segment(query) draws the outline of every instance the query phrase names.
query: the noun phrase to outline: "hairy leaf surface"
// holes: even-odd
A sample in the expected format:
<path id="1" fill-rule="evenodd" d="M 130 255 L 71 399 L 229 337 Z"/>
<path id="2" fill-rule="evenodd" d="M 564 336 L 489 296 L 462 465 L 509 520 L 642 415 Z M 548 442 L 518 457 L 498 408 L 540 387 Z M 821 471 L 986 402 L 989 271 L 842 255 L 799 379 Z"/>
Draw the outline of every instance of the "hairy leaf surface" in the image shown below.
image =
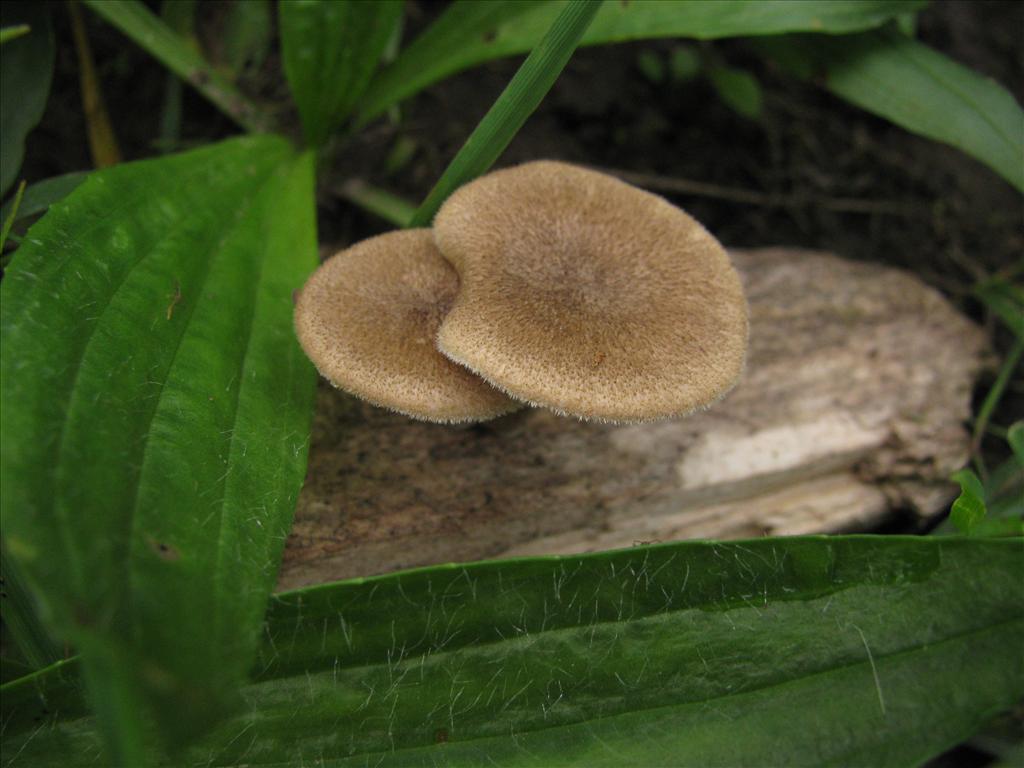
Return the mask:
<path id="1" fill-rule="evenodd" d="M 272 603 L 256 682 L 245 690 L 249 711 L 220 728 L 189 754 L 193 765 L 467 766 L 642 765 L 916 765 L 960 740 L 1024 695 L 1024 599 L 1018 586 L 1024 573 L 1023 541 L 855 536 L 662 545 L 596 555 L 445 566 L 281 594 Z M 21 753 L 10 765 L 90 764 L 98 746 L 94 728 L 59 670 L 4 687 L 5 754 Z"/>
<path id="2" fill-rule="evenodd" d="M 187 733 L 209 723 L 230 702 L 250 663 L 304 471 L 314 377 L 291 329 L 292 294 L 316 263 L 311 155 L 297 157 L 282 138 L 257 137 L 229 141 L 190 153 L 119 166 L 95 173 L 28 231 L 0 286 L 0 402 L 4 423 L 0 445 L 0 501 L 4 545 L 39 596 L 48 620 L 79 649 L 98 686 L 92 693 L 95 706 L 135 712 L 141 700 L 156 713 L 165 733 Z M 120 681 L 99 672 L 107 662 L 126 674 Z"/>

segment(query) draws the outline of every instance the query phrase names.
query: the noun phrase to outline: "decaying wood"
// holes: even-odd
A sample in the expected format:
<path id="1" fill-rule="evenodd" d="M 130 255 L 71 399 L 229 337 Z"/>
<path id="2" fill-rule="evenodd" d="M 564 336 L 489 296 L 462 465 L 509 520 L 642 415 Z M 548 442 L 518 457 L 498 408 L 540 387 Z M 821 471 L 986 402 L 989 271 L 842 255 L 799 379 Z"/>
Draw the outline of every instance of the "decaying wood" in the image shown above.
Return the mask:
<path id="1" fill-rule="evenodd" d="M 864 530 L 899 512 L 927 516 L 946 508 L 954 492 L 947 476 L 966 460 L 970 389 L 984 358 L 983 335 L 933 291 L 906 273 L 807 251 L 768 249 L 733 254 L 744 279 L 751 310 L 750 352 L 745 377 L 727 398 L 704 413 L 683 420 L 630 426 L 587 424 L 531 409 L 471 428 L 421 424 L 366 405 L 326 386 L 321 387 L 307 479 L 286 551 L 280 586 L 285 588 L 427 564 L 526 554 L 563 553 L 628 546 L 641 541 Z"/>

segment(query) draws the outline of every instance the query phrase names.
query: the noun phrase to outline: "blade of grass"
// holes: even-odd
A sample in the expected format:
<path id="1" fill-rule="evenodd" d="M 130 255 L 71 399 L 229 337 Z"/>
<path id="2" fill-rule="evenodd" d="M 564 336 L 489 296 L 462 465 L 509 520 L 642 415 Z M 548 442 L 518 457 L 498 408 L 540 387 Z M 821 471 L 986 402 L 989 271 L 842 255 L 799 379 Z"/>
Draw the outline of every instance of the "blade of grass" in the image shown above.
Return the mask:
<path id="1" fill-rule="evenodd" d="M 159 150 L 162 154 L 177 150 L 180 141 L 182 114 L 183 83 L 173 72 L 168 72 L 165 77 L 164 94 L 160 117 Z M 161 19 L 188 45 L 198 53 L 199 51 L 194 32 L 194 18 L 196 7 L 196 0 L 163 0 L 161 7 Z"/>
<path id="2" fill-rule="evenodd" d="M 533 50 L 500 96 L 472 133 L 412 219 L 409 226 L 427 226 L 446 198 L 460 186 L 487 171 L 539 104 L 560 74 L 601 5 L 601 0 L 573 0 L 559 15 L 552 26 Z"/>
<path id="3" fill-rule="evenodd" d="M 33 670 L 41 669 L 60 660 L 63 656 L 60 647 L 39 620 L 38 608 L 15 565 L 3 550 L 0 554 L 0 575 L 3 593 L 3 609 L 2 616 L 5 627 L 24 659 Z"/>
<path id="4" fill-rule="evenodd" d="M 141 3 L 136 0 L 83 0 L 88 7 L 114 26 L 185 81 L 192 85 L 208 100 L 240 126 L 251 132 L 267 132 L 270 128 L 270 118 L 264 111 L 215 70 L 187 43 Z"/>
<path id="5" fill-rule="evenodd" d="M 70 16 L 75 49 L 77 55 L 82 105 L 93 164 L 97 169 L 115 165 L 121 161 L 121 154 L 105 104 L 82 14 L 77 2 L 70 2 L 67 7 Z"/>
<path id="6" fill-rule="evenodd" d="M 1024 337 L 1020 337 L 1016 342 L 1008 354 L 995 381 L 986 396 L 979 410 L 975 420 L 972 438 L 972 450 L 980 473 L 984 478 L 987 473 L 980 455 L 980 446 L 986 427 L 1008 384 L 1013 373 L 1020 361 L 1024 348 Z"/>
<path id="7" fill-rule="evenodd" d="M 1024 338 L 1024 292 L 1004 279 L 993 278 L 975 286 L 973 292 L 975 296 L 985 304 L 987 309 L 1000 318 L 1013 333 L 1019 338 Z"/>
<path id="8" fill-rule="evenodd" d="M 0 210 L 0 220 L 5 221 L 13 215 L 12 223 L 47 210 L 53 203 L 57 202 L 65 197 L 85 180 L 89 172 L 78 171 L 42 180 L 27 187 L 19 205 L 15 205 L 17 198 L 7 201 Z"/>
<path id="9" fill-rule="evenodd" d="M 31 31 L 31 27 L 26 24 L 21 24 L 0 29 L 0 45 L 9 41 L 27 34 Z"/>
<path id="10" fill-rule="evenodd" d="M 416 208 L 405 200 L 386 191 L 373 186 L 359 179 L 350 179 L 337 190 L 339 195 L 359 207 L 399 227 L 407 227 L 412 219 L 416 212 Z"/>
<path id="11" fill-rule="evenodd" d="M 10 207 L 9 214 L 6 210 L 8 206 L 4 206 L 5 210 L 5 214 L 2 219 L 2 227 L 0 227 L 0 253 L 5 245 L 21 204 L 26 185 L 26 183 L 23 179 L 19 184 Z"/>

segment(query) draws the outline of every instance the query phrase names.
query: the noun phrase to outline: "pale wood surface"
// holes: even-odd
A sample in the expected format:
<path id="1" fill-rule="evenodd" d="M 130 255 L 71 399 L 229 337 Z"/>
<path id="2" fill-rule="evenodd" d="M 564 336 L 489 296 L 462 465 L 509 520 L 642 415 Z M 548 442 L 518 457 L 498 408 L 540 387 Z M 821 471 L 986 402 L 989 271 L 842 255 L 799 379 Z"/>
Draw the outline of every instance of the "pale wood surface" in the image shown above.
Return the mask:
<path id="1" fill-rule="evenodd" d="M 709 410 L 684 420 L 629 426 L 587 424 L 531 409 L 471 428 L 423 424 L 371 407 L 324 385 L 320 390 L 307 478 L 285 554 L 280 589 L 428 564 L 527 554 L 564 553 L 629 546 L 642 541 L 868 530 L 895 514 L 932 515 L 946 509 L 955 491 L 947 476 L 965 462 L 971 386 L 986 357 L 983 334 L 935 292 L 906 273 L 819 253 L 778 248 L 733 253 L 744 280 L 751 311 L 750 352 L 745 376 L 729 396 Z"/>

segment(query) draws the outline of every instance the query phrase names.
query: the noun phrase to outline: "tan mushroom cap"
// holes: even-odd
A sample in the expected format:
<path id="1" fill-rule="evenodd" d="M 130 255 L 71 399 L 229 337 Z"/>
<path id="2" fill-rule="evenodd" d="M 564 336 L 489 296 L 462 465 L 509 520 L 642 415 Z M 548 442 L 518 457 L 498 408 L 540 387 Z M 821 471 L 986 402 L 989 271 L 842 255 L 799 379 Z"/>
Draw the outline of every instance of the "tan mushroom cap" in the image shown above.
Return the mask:
<path id="1" fill-rule="evenodd" d="M 543 160 L 491 173 L 457 190 L 440 209 L 434 223 L 434 237 L 442 253 L 458 270 L 463 285 L 438 334 L 440 351 L 518 399 L 581 418 L 614 421 L 644 421 L 686 414 L 714 402 L 732 387 L 742 372 L 747 342 L 747 310 L 740 280 L 722 246 L 693 218 L 661 198 L 596 171 Z"/>
<path id="2" fill-rule="evenodd" d="M 442 356 L 434 346 L 437 329 L 459 289 L 457 274 L 439 254 L 428 229 L 396 231 L 363 241 L 327 260 L 309 279 L 296 302 L 294 321 L 300 343 L 321 374 L 334 385 L 372 403 L 420 419 L 438 422 L 483 421 L 514 410 L 520 406 L 473 374 Z"/>

